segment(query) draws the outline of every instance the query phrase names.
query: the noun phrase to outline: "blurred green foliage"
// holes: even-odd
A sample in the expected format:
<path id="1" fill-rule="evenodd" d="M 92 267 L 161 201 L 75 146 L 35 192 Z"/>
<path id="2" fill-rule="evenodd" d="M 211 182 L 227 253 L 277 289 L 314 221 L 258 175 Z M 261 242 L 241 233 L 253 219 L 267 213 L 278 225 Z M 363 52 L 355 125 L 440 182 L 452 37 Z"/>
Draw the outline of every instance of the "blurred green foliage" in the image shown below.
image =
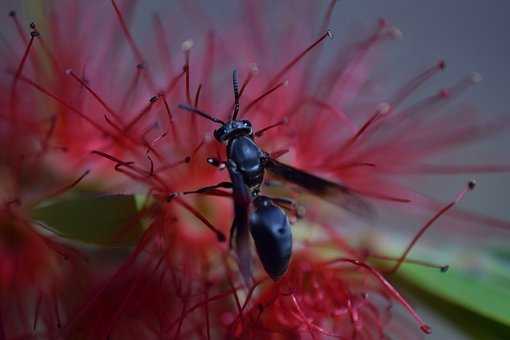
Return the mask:
<path id="1" fill-rule="evenodd" d="M 124 245 L 134 245 L 142 234 L 143 230 L 136 198 L 134 195 L 92 195 L 88 194 L 54 201 L 47 204 L 41 205 L 32 210 L 32 218 L 36 221 L 41 222 L 50 230 L 60 236 L 69 239 L 97 245 L 119 246 Z"/>

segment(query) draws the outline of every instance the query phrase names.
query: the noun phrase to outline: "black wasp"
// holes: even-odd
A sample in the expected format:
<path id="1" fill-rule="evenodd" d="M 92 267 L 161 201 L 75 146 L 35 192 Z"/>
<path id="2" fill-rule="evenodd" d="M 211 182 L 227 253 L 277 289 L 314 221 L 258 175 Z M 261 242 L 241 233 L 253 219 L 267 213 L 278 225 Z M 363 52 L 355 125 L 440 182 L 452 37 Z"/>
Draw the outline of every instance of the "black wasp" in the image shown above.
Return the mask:
<path id="1" fill-rule="evenodd" d="M 267 274 L 275 281 L 287 271 L 292 252 L 292 234 L 287 214 L 280 206 L 292 206 L 292 201 L 280 198 L 272 198 L 259 194 L 266 170 L 276 177 L 295 184 L 352 212 L 363 215 L 370 214 L 370 206 L 344 185 L 338 184 L 282 163 L 272 158 L 256 144 L 251 121 L 238 119 L 240 104 L 239 83 L 236 69 L 233 73 L 234 105 L 232 119 L 226 122 L 195 108 L 184 105 L 178 105 L 182 109 L 197 114 L 222 126 L 214 131 L 214 136 L 218 142 L 226 144 L 227 158 L 226 163 L 214 158 L 207 159 L 210 164 L 218 167 L 227 166 L 231 182 L 224 182 L 187 193 L 202 193 L 219 188 L 229 188 L 233 190 L 234 218 L 230 233 L 230 246 L 234 242 L 242 275 L 248 281 L 251 276 L 251 255 L 249 234 L 253 238 L 259 258 Z"/>

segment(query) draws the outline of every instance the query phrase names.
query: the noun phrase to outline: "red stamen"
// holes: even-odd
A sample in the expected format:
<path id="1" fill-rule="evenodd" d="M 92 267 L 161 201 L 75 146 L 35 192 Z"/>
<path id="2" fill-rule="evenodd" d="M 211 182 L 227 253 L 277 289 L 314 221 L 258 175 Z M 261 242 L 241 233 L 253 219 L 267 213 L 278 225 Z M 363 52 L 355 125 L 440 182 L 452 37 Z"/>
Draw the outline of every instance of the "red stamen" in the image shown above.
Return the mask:
<path id="1" fill-rule="evenodd" d="M 231 198 L 232 197 L 232 193 L 219 189 L 211 189 L 204 192 L 185 192 L 182 194 L 196 194 L 209 196 L 220 197 L 227 197 Z"/>
<path id="2" fill-rule="evenodd" d="M 168 94 L 173 91 L 176 87 L 179 81 L 186 73 L 184 70 L 176 76 L 170 81 L 166 87 L 164 92 L 163 93 L 164 95 Z"/>
<path id="3" fill-rule="evenodd" d="M 231 288 L 234 293 L 234 299 L 239 313 L 241 313 L 241 306 L 238 294 L 237 295 L 237 290 L 235 289 L 233 281 L 232 282 L 231 272 L 228 265 L 226 258 L 224 258 L 224 264 L 227 269 L 227 279 L 229 284 Z"/>
<path id="4" fill-rule="evenodd" d="M 449 267 L 449 265 L 440 265 L 421 260 L 411 259 L 407 259 L 407 258 L 402 262 L 405 263 L 413 264 L 417 265 L 430 268 L 438 269 L 442 272 L 444 272 L 448 271 Z M 400 259 L 401 258 L 396 258 L 394 257 L 370 253 L 366 255 L 367 258 L 371 258 L 379 260 L 388 261 L 399 261 Z"/>
<path id="5" fill-rule="evenodd" d="M 276 159 L 280 158 L 282 156 L 290 151 L 289 149 L 281 149 L 283 150 L 278 150 L 270 153 L 271 158 Z"/>
<path id="6" fill-rule="evenodd" d="M 266 41 L 268 37 L 264 33 L 266 26 L 264 19 L 263 3 L 259 1 L 244 1 L 240 3 L 244 6 L 242 6 L 242 10 L 243 20 L 245 20 L 245 27 L 248 28 L 248 38 L 252 43 L 254 47 L 254 51 L 257 51 L 261 55 L 266 55 L 267 48 L 271 45 Z"/>
<path id="7" fill-rule="evenodd" d="M 282 125 L 286 125 L 288 123 L 288 119 L 286 117 L 281 120 L 260 130 L 254 133 L 255 136 L 257 137 L 261 137 L 264 133 L 265 132 L 269 130 Z"/>
<path id="8" fill-rule="evenodd" d="M 267 96 L 275 91 L 280 88 L 287 85 L 289 83 L 286 81 L 282 82 L 281 82 L 276 85 L 268 90 L 248 104 L 245 109 L 243 113 L 245 115 L 249 112 L 252 107 L 263 99 Z"/>
<path id="9" fill-rule="evenodd" d="M 169 131 L 166 131 L 164 132 L 154 139 L 150 144 L 153 146 L 159 142 L 161 140 L 167 136 L 168 132 Z"/>
<path id="10" fill-rule="evenodd" d="M 9 16 L 13 21 L 15 25 L 16 29 L 17 32 L 20 37 L 25 45 L 29 42 L 28 41 L 26 34 L 21 25 L 17 17 L 17 13 L 13 10 L 12 9 L 9 13 Z"/>
<path id="11" fill-rule="evenodd" d="M 510 172 L 510 165 L 502 164 L 476 165 L 447 165 L 425 164 L 416 165 L 416 166 L 409 170 L 406 170 L 405 173 L 418 174 L 428 174 L 443 175 L 461 174 L 487 173 L 501 173 Z"/>
<path id="12" fill-rule="evenodd" d="M 56 318 L 57 324 L 57 328 L 61 328 L 61 319 L 59 309 L 59 302 L 56 293 L 55 289 L 53 289 L 53 299 L 54 311 Z"/>
<path id="13" fill-rule="evenodd" d="M 242 322 L 242 316 L 244 311 L 251 300 L 252 297 L 256 288 L 268 278 L 263 278 L 252 285 L 249 290 L 245 300 L 242 306 L 240 311 L 236 317 L 236 318 L 232 323 L 231 328 L 233 329 L 235 325 L 239 322 Z"/>
<path id="14" fill-rule="evenodd" d="M 173 328 L 175 324 L 175 323 L 180 322 L 180 320 L 185 318 L 186 316 L 187 315 L 191 313 L 195 310 L 201 307 L 205 302 L 206 301 L 201 301 L 182 312 L 180 317 L 179 318 L 179 319 L 174 321 L 169 328 L 169 330 Z M 233 291 L 234 290 L 230 290 L 223 293 L 220 293 L 216 295 L 209 297 L 207 301 L 210 303 L 219 300 L 223 299 L 232 295 Z M 238 289 L 240 288 L 236 288 L 236 290 Z"/>
<path id="15" fill-rule="evenodd" d="M 39 36 L 39 42 L 43 50 L 46 55 L 50 60 L 53 67 L 54 71 L 60 72 L 61 68 L 61 67 L 57 59 L 53 53 L 48 46 L 45 39 L 41 36 Z"/>
<path id="16" fill-rule="evenodd" d="M 40 155 L 44 154 L 48 148 L 49 143 L 53 135 L 56 126 L 57 116 L 52 116 L 50 122 L 50 126 L 44 137 L 45 138 L 41 140 L 41 150 Z"/>
<path id="17" fill-rule="evenodd" d="M 125 111 L 131 99 L 133 99 L 133 94 L 138 85 L 141 74 L 141 67 L 139 67 L 140 63 L 136 68 L 136 72 L 134 75 L 133 79 L 132 79 L 128 88 L 122 100 L 118 111 L 122 113 L 123 112 Z"/>
<path id="18" fill-rule="evenodd" d="M 206 84 L 210 84 L 211 75 L 214 67 L 215 61 L 215 51 L 216 47 L 215 40 L 215 32 L 212 30 L 208 30 L 206 38 L 206 52 L 204 57 L 202 58 L 203 62 L 202 69 L 201 82 Z"/>
<path id="19" fill-rule="evenodd" d="M 426 113 L 429 114 L 433 110 L 435 105 L 440 103 L 443 104 L 448 101 L 451 101 L 456 98 L 473 85 L 481 81 L 481 76 L 477 73 L 473 73 L 455 84 L 448 88 L 442 89 L 435 94 L 424 99 L 397 113 L 398 114 L 393 116 L 398 118 L 403 117 L 408 117 L 415 116 L 422 113 Z"/>
<path id="20" fill-rule="evenodd" d="M 324 110 L 328 111 L 332 113 L 346 123 L 351 127 L 353 124 L 352 120 L 343 112 L 338 110 L 331 105 L 319 99 L 312 97 L 307 99 L 311 104 L 315 105 L 321 109 Z M 294 110 L 291 114 L 297 111 L 298 110 Z M 311 131 L 315 131 L 312 128 Z"/>
<path id="21" fill-rule="evenodd" d="M 242 83 L 239 94 L 239 97 L 241 97 L 248 85 L 253 78 L 258 72 L 258 69 L 255 63 L 251 67 L 247 77 L 245 81 Z"/>
<path id="22" fill-rule="evenodd" d="M 317 69 L 316 64 L 320 58 L 323 50 L 324 45 L 318 45 L 315 49 L 314 53 L 309 57 L 303 69 L 304 69 L 302 79 L 308 79 L 313 78 L 313 72 Z M 319 32 L 323 32 L 327 31 L 330 24 L 331 19 L 337 0 L 331 0 L 329 5 L 325 13 Z M 299 91 L 302 93 L 310 92 L 310 87 L 313 86 L 311 82 L 305 81 L 301 82 Z M 296 102 L 295 106 L 298 107 L 299 98 L 296 98 L 295 102 Z M 290 112 L 299 111 L 292 107 Z M 310 131 L 314 131 L 315 129 L 311 127 Z"/>
<path id="23" fill-rule="evenodd" d="M 194 148 L 192 152 L 191 157 L 193 159 L 198 151 L 205 145 L 205 141 L 203 138 L 200 143 Z"/>
<path id="24" fill-rule="evenodd" d="M 16 102 L 17 104 L 16 97 L 16 88 L 17 82 L 21 75 L 24 67 L 28 58 L 34 39 L 39 36 L 39 32 L 34 29 L 31 33 L 30 39 L 26 47 L 21 60 L 17 67 L 11 87 L 10 102 L 10 106 L 11 114 L 12 118 L 16 118 Z"/>
<path id="25" fill-rule="evenodd" d="M 144 60 L 143 56 L 141 52 L 137 46 L 129 30 L 120 10 L 117 5 L 115 1 L 116 0 L 111 0 L 111 2 L 115 11 L 117 17 L 121 26 L 123 32 L 129 45 L 139 64 L 143 64 Z"/>
<path id="26" fill-rule="evenodd" d="M 157 121 L 146 128 L 144 132 L 142 133 L 141 137 L 144 141 L 149 133 L 157 128 L 159 128 L 159 125 Z M 147 154 L 150 150 L 146 150 L 145 154 L 146 153 Z"/>
<path id="27" fill-rule="evenodd" d="M 27 59 L 35 38 L 39 36 L 37 31 L 32 31 L 32 33 L 36 33 L 37 34 L 32 34 L 23 54 L 22 58 L 16 70 L 15 77 L 15 79 L 18 79 L 21 74 L 22 71 Z"/>
<path id="28" fill-rule="evenodd" d="M 44 94 L 53 99 L 66 108 L 71 111 L 75 113 L 104 134 L 111 137 L 111 134 L 100 125 L 88 117 L 80 111 L 66 103 L 61 98 L 50 92 L 38 84 L 27 78 L 20 76 L 19 79 L 27 83 L 35 88 Z"/>
<path id="29" fill-rule="evenodd" d="M 162 166 L 155 170 L 155 173 L 159 174 L 161 172 L 177 167 L 178 165 L 185 164 L 189 163 L 191 161 L 191 157 L 190 156 L 186 156 L 185 158 L 179 161 Z"/>
<path id="30" fill-rule="evenodd" d="M 196 96 L 195 94 L 194 107 L 197 108 L 198 108 L 198 104 L 199 100 L 202 87 L 202 83 L 201 85 L 200 83 L 197 89 Z"/>
<path id="31" fill-rule="evenodd" d="M 422 331 L 427 334 L 431 334 L 431 329 L 416 312 L 413 308 L 387 280 L 376 270 L 367 264 L 358 260 L 345 258 L 340 258 L 327 262 L 326 265 L 331 265 L 340 262 L 346 262 L 363 268 L 370 272 L 396 300 L 405 308 L 418 323 Z"/>
<path id="32" fill-rule="evenodd" d="M 422 113 L 429 113 L 433 110 L 435 105 L 439 103 L 444 103 L 447 98 L 443 93 L 447 90 L 442 90 L 435 94 L 425 98 L 406 108 L 393 115 L 393 119 L 406 118 L 411 118 L 416 116 Z"/>
<path id="33" fill-rule="evenodd" d="M 62 194 L 70 190 L 79 184 L 86 176 L 90 174 L 91 170 L 86 170 L 81 176 L 71 183 L 51 193 L 46 195 L 41 199 L 40 199 L 36 202 L 38 203 L 42 201 Z"/>
<path id="34" fill-rule="evenodd" d="M 470 181 L 464 190 L 459 193 L 454 201 L 451 202 L 441 209 L 423 226 L 422 226 L 418 232 L 414 237 L 401 256 L 398 260 L 396 265 L 389 271 L 390 274 L 396 272 L 404 261 L 414 246 L 421 237 L 430 226 L 440 217 L 449 210 L 455 205 L 462 200 L 462 199 L 467 192 L 474 189 L 476 184 L 474 181 Z"/>
<path id="35" fill-rule="evenodd" d="M 172 58 L 169 47 L 167 41 L 166 31 L 163 26 L 160 16 L 156 13 L 153 17 L 153 29 L 155 33 L 159 54 L 161 61 L 165 68 L 166 73 L 171 73 L 172 65 Z"/>
<path id="36" fill-rule="evenodd" d="M 170 108 L 166 99 L 166 96 L 163 94 L 160 95 L 164 103 L 165 109 L 167 113 L 168 119 L 169 124 L 174 125 L 173 118 L 173 116 L 171 112 Z"/>
<path id="37" fill-rule="evenodd" d="M 326 31 L 330 24 L 331 18 L 334 11 L 334 9 L 338 0 L 330 0 L 330 3 L 327 9 L 323 20 L 321 25 L 320 32 Z"/>
<path id="38" fill-rule="evenodd" d="M 1 53 L 5 56 L 5 60 L 12 59 L 16 58 L 15 57 L 15 52 L 14 54 L 15 49 L 9 41 L 0 33 L 0 43 L 3 45 L 1 49 L 0 48 L 0 53 Z"/>
<path id="39" fill-rule="evenodd" d="M 132 161 L 126 161 L 128 162 L 120 163 L 116 164 L 115 166 L 115 170 L 119 170 L 120 167 L 128 167 L 128 168 L 133 166 L 136 163 Z"/>
<path id="40" fill-rule="evenodd" d="M 421 86 L 428 80 L 432 77 L 446 68 L 446 64 L 444 60 L 439 60 L 434 66 L 430 67 L 413 78 L 401 88 L 390 102 L 391 109 L 393 110 L 398 106 Z"/>
<path id="41" fill-rule="evenodd" d="M 334 167 L 336 168 L 333 169 L 337 170 L 341 170 L 348 169 L 356 167 L 369 167 L 373 168 L 376 167 L 376 164 L 368 162 L 354 162 L 352 163 L 340 164 Z"/>
<path id="42" fill-rule="evenodd" d="M 325 101 L 329 101 L 330 97 L 335 93 L 335 102 L 339 103 L 343 103 L 346 95 L 342 93 L 349 93 L 350 91 L 344 91 L 344 87 L 352 86 L 352 83 L 356 77 L 356 74 L 367 58 L 373 48 L 379 43 L 389 38 L 392 39 L 398 38 L 401 34 L 395 27 L 390 27 L 386 21 L 380 20 L 379 24 L 376 32 L 362 42 L 358 43 L 356 49 L 353 54 L 346 55 L 342 49 L 335 59 L 346 60 L 346 61 L 338 64 L 332 65 L 333 67 L 328 76 L 323 79 L 317 88 L 317 92 L 322 92 L 321 96 Z"/>
<path id="43" fill-rule="evenodd" d="M 392 196 L 386 194 L 355 189 L 350 188 L 351 191 L 359 194 L 364 196 L 378 199 L 382 200 L 387 201 L 402 203 L 410 203 L 411 201 L 410 199 Z"/>
<path id="44" fill-rule="evenodd" d="M 112 161 L 118 164 L 124 165 L 126 166 L 132 164 L 134 164 L 134 162 L 127 161 L 129 162 L 123 161 L 115 157 L 101 151 L 96 150 L 92 150 L 91 152 L 92 154 L 96 154 Z"/>
<path id="45" fill-rule="evenodd" d="M 122 133 L 122 128 L 110 120 L 107 115 L 104 115 L 104 118 L 108 124 L 114 128 L 117 132 Z"/>
<path id="46" fill-rule="evenodd" d="M 5 208 L 9 211 L 10 211 L 11 207 L 16 206 L 20 206 L 21 204 L 21 200 L 18 198 L 14 198 L 4 203 Z"/>
<path id="47" fill-rule="evenodd" d="M 32 328 L 34 332 L 36 330 L 39 317 L 40 308 L 42 300 L 43 297 L 41 292 L 39 292 L 35 308 L 33 326 Z"/>
<path id="48" fill-rule="evenodd" d="M 154 173 L 150 174 L 144 169 L 138 168 L 140 167 L 133 166 L 134 162 L 128 162 L 124 164 L 116 164 L 115 170 L 125 174 L 133 178 L 137 177 L 137 179 L 156 186 L 154 189 L 164 192 L 168 192 L 169 188 L 163 179 Z M 122 167 L 124 166 L 133 171 L 142 175 L 140 176 L 118 168 Z"/>
<path id="49" fill-rule="evenodd" d="M 308 47 L 303 51 L 299 54 L 286 65 L 282 68 L 282 70 L 275 75 L 269 83 L 268 87 L 272 86 L 272 85 L 278 81 L 295 65 L 308 53 L 315 47 L 319 44 L 327 37 L 332 38 L 333 36 L 333 32 L 329 30 L 325 33 Z"/>
<path id="50" fill-rule="evenodd" d="M 113 156 L 98 150 L 94 150 L 90 153 L 95 154 L 117 163 L 114 169 L 136 180 L 139 180 L 150 184 L 154 181 L 161 186 L 157 189 L 163 191 L 168 191 L 168 188 L 166 184 L 160 177 L 153 173 L 152 175 L 144 169 L 141 168 L 134 165 L 135 163 L 131 161 L 123 161 Z M 122 169 L 124 167 L 128 168 L 130 171 Z"/>
<path id="51" fill-rule="evenodd" d="M 122 133 L 126 133 L 130 130 L 150 111 L 152 107 L 157 101 L 158 97 L 155 96 L 150 99 L 148 105 L 127 124 Z"/>
<path id="52" fill-rule="evenodd" d="M 183 70 L 185 74 L 185 86 L 186 98 L 189 105 L 193 104 L 192 103 L 191 93 L 190 86 L 190 51 L 193 46 L 193 41 L 191 40 L 187 40 L 182 43 L 182 49 L 185 55 L 185 63 L 183 67 Z"/>
<path id="53" fill-rule="evenodd" d="M 135 249 L 128 258 L 122 267 L 117 270 L 111 279 L 101 285 L 96 291 L 84 304 L 74 315 L 72 319 L 68 321 L 68 325 L 73 325 L 86 313 L 91 309 L 94 303 L 96 303 L 107 290 L 110 287 L 114 284 L 117 279 L 121 278 L 124 273 L 126 272 L 126 268 L 130 268 L 134 264 L 141 252 L 145 250 L 149 241 L 153 239 L 156 228 L 151 225 L 146 231 L 137 245 Z"/>
<path id="54" fill-rule="evenodd" d="M 446 92 L 441 95 L 451 98 L 455 98 L 465 91 L 467 89 L 473 85 L 474 85 L 482 81 L 482 77 L 479 73 L 475 72 L 473 72 L 467 76 L 463 79 L 458 82 L 458 83 L 447 89 L 446 88 Z"/>
<path id="55" fill-rule="evenodd" d="M 182 307 L 181 312 L 181 317 L 180 315 L 179 321 L 176 332 L 173 338 L 176 339 L 182 338 L 180 336 L 180 331 L 181 333 L 182 326 L 187 314 L 188 314 L 186 310 L 187 307 L 189 302 L 189 298 L 187 295 L 187 297 L 185 300 L 183 299 Z"/>
<path id="56" fill-rule="evenodd" d="M 376 121 L 391 110 L 391 106 L 385 103 L 382 103 L 378 106 L 380 106 L 374 113 L 363 125 L 354 136 L 350 138 L 343 149 L 343 151 L 348 148 L 352 146 L 361 136 L 362 134 L 366 132 L 369 127 L 373 125 Z"/>
<path id="57" fill-rule="evenodd" d="M 134 163 L 135 162 L 128 162 L 124 164 L 116 164 L 114 168 L 114 170 L 125 175 L 130 178 L 136 181 L 144 182 L 145 183 L 150 184 L 150 181 L 147 180 L 147 176 L 145 174 L 143 175 L 139 175 L 137 171 L 134 171 L 132 167 Z M 126 166 L 127 170 L 123 168 Z"/>
<path id="58" fill-rule="evenodd" d="M 65 74 L 69 75 L 85 88 L 100 104 L 107 112 L 118 119 L 120 119 L 117 113 L 88 85 L 88 83 L 76 75 L 72 69 L 68 69 Z"/>
<path id="59" fill-rule="evenodd" d="M 123 297 L 119 305 L 114 307 L 115 308 L 106 328 L 106 334 L 111 334 L 116 322 L 120 316 L 127 303 L 135 291 L 141 283 L 143 277 L 148 270 L 148 266 L 144 266 L 142 270 L 137 277 L 134 278 L 128 285 L 129 288 Z M 106 337 L 109 340 L 110 336 Z"/>
<path id="60" fill-rule="evenodd" d="M 173 116 L 171 112 L 170 107 L 166 99 L 166 97 L 163 93 L 161 96 L 161 97 L 163 101 L 165 109 L 167 113 L 168 119 L 168 123 L 170 127 L 174 138 L 177 139 L 177 133 L 174 121 L 173 120 Z"/>
<path id="61" fill-rule="evenodd" d="M 208 305 L 209 303 L 208 296 L 208 292 L 209 288 L 207 286 L 205 289 L 205 296 L 204 311 L 206 319 L 206 331 L 207 339 L 210 340 L 211 338 L 210 326 L 209 309 Z"/>
<path id="62" fill-rule="evenodd" d="M 150 163 L 150 167 L 149 176 L 153 176 L 154 174 L 154 163 L 151 157 L 147 153 L 147 157 Z"/>
<path id="63" fill-rule="evenodd" d="M 331 337 L 339 337 L 338 335 L 327 332 L 322 328 L 318 326 L 311 322 L 309 318 L 305 315 L 297 300 L 294 295 L 295 294 L 290 294 L 291 299 L 299 314 L 301 321 L 305 323 L 313 339 L 316 339 L 315 335 L 313 331 L 317 331 L 322 334 Z"/>
<path id="64" fill-rule="evenodd" d="M 137 61 L 137 64 L 141 65 L 145 65 L 145 60 L 141 51 L 137 45 L 131 34 L 119 8 L 118 7 L 115 2 L 115 0 L 110 0 L 113 6 L 118 19 L 125 37 Z M 140 70 L 145 71 L 142 74 L 144 77 L 150 90 L 150 91 L 154 92 L 156 87 L 153 78 L 145 67 Z"/>

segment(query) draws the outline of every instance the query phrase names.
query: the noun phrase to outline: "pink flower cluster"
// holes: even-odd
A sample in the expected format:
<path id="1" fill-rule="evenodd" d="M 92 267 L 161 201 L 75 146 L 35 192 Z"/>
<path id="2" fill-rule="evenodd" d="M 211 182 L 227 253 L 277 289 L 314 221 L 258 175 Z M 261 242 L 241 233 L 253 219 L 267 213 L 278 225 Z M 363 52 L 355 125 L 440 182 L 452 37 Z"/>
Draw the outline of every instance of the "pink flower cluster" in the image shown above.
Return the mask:
<path id="1" fill-rule="evenodd" d="M 151 19 L 151 27 L 141 29 L 129 24 L 136 18 L 136 0 L 112 0 L 108 2 L 45 2 L 38 22 L 27 23 L 14 11 L 9 14 L 12 26 L 1 53 L 3 72 L 0 76 L 0 200 L 0 339 L 69 339 L 270 338 L 278 339 L 311 338 L 373 339 L 389 336 L 419 337 L 419 332 L 430 333 L 430 328 L 369 260 L 388 257 L 351 244 L 341 228 L 357 223 L 350 215 L 339 215 L 330 205 L 307 199 L 305 218 L 290 209 L 289 215 L 296 229 L 294 252 L 287 273 L 275 283 L 267 276 L 253 253 L 254 281 L 248 286 L 239 273 L 236 257 L 226 241 L 233 218 L 232 193 L 222 189 L 188 195 L 178 194 L 229 180 L 228 173 L 207 163 L 209 157 L 226 160 L 225 147 L 213 138 L 213 123 L 178 107 L 182 103 L 228 121 L 233 105 L 231 72 L 236 67 L 240 73 L 241 118 L 250 120 L 255 128 L 256 143 L 273 157 L 291 165 L 342 184 L 373 205 L 404 212 L 426 211 L 430 216 L 411 243 L 389 272 L 397 270 L 420 237 L 438 218 L 456 204 L 473 183 L 448 205 L 431 199 L 406 186 L 406 174 L 467 173 L 474 169 L 467 167 L 430 166 L 429 159 L 506 130 L 506 121 L 489 121 L 467 110 L 443 114 L 444 108 L 479 78 L 476 74 L 422 99 L 414 99 L 415 91 L 447 66 L 442 60 L 423 70 L 384 100 L 370 98 L 371 70 L 376 64 L 375 52 L 384 44 L 399 37 L 400 32 L 386 20 L 380 20 L 371 32 L 346 45 L 338 46 L 328 29 L 336 0 L 323 7 L 314 2 L 300 1 L 272 6 L 253 0 L 234 6 L 240 12 L 217 23 L 195 2 L 182 1 L 178 11 L 140 14 Z M 29 217 L 32 208 L 70 191 L 85 182 L 102 192 L 135 194 L 146 197 L 139 214 L 146 227 L 135 247 L 118 250 L 122 254 L 100 264 L 95 249 L 54 235 Z M 507 228 L 509 223 L 454 209 L 449 214 L 453 221 Z M 300 201 L 303 196 L 286 184 L 270 178 L 264 191 Z M 410 327 L 404 317 L 389 307 L 400 304 L 418 324 Z M 476 170 L 508 171 L 507 166 L 479 166 Z M 287 8 L 293 8 L 293 15 L 274 16 Z M 346 202 L 330 201 L 349 210 Z M 377 223 L 377 218 L 366 216 L 370 223 Z"/>

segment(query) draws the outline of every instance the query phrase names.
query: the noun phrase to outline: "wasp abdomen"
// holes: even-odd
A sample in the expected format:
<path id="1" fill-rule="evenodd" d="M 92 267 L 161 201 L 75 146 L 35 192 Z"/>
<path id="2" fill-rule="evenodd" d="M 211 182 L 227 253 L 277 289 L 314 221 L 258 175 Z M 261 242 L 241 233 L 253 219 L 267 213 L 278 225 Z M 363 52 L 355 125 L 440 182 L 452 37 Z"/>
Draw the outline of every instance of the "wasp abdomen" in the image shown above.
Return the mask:
<path id="1" fill-rule="evenodd" d="M 291 230 L 287 216 L 282 209 L 273 204 L 272 200 L 263 196 L 259 196 L 254 201 L 255 210 L 250 216 L 250 229 L 257 251 L 259 257 L 265 270 L 272 279 L 276 280 L 286 272 L 289 264 L 292 252 L 292 235 Z"/>

